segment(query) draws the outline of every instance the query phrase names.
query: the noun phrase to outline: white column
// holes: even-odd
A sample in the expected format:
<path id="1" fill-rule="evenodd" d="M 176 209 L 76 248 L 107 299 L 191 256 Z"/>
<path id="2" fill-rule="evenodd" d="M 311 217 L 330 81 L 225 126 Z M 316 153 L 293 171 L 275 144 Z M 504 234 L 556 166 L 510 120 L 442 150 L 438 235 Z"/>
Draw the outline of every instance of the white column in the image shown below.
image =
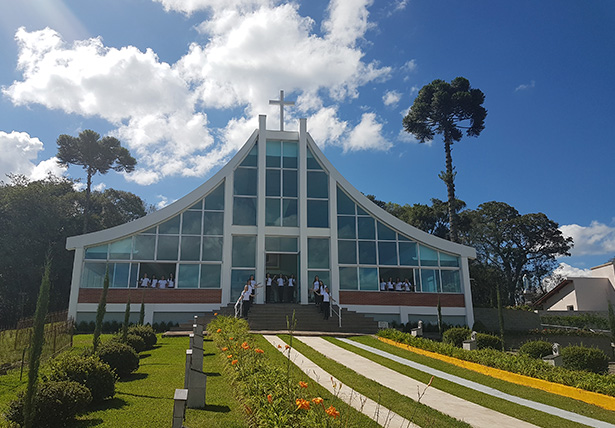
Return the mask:
<path id="1" fill-rule="evenodd" d="M 312 286 L 308 274 L 307 227 L 307 156 L 307 119 L 301 118 L 299 122 L 299 162 L 298 166 L 299 192 L 298 204 L 299 224 L 300 229 L 299 238 L 299 244 L 300 272 L 298 278 L 301 285 L 301 289 L 300 300 L 301 304 L 308 304 L 308 290 Z"/>
<path id="2" fill-rule="evenodd" d="M 78 298 L 82 273 L 83 261 L 85 252 L 83 247 L 74 248 L 75 250 L 72 276 L 68 312 L 68 317 L 71 317 L 76 320 L 77 312 Z"/>
<path id="3" fill-rule="evenodd" d="M 339 303 L 339 291 L 340 285 L 338 261 L 338 244 L 337 240 L 338 236 L 337 223 L 337 182 L 329 172 L 329 203 L 330 249 L 330 290 L 329 290 L 333 298 Z"/>
<path id="4" fill-rule="evenodd" d="M 266 208 L 265 204 L 266 186 L 266 142 L 267 138 L 266 121 L 266 115 L 259 115 L 258 155 L 257 168 L 258 166 L 257 187 L 257 228 L 256 251 L 256 258 L 255 281 L 263 283 L 265 275 L 265 216 Z M 257 290 L 256 299 L 256 303 L 264 303 L 265 291 L 264 283 L 263 288 Z"/>
<path id="5" fill-rule="evenodd" d="M 470 281 L 469 272 L 468 257 L 461 257 L 461 261 L 460 274 L 464 292 L 464 299 L 466 315 L 466 319 L 468 327 L 472 328 L 474 324 L 474 317 L 472 299 L 471 285 Z"/>
<path id="6" fill-rule="evenodd" d="M 221 298 L 221 302 L 222 306 L 230 303 L 231 289 L 232 250 L 232 235 L 231 231 L 232 227 L 233 201 L 233 189 L 234 173 L 231 171 L 227 176 L 224 183 L 225 196 L 224 201 L 224 217 L 223 252 L 221 272 L 221 285 L 222 289 Z"/>

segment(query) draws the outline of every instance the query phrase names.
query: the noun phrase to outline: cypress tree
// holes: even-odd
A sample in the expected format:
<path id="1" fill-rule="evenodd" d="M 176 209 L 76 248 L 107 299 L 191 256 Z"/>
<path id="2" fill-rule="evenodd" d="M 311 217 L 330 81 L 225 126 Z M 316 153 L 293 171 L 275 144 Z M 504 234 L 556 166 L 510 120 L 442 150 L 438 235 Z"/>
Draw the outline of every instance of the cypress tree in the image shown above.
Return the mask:
<path id="1" fill-rule="evenodd" d="M 126 343 L 127 341 L 128 330 L 130 315 L 130 297 L 129 297 L 127 302 L 125 311 L 124 322 L 122 328 L 122 342 Z"/>
<path id="2" fill-rule="evenodd" d="M 104 279 L 102 293 L 99 302 L 97 310 L 95 329 L 93 339 L 93 349 L 95 353 L 100 342 L 100 337 L 102 330 L 102 325 L 106 310 L 106 299 L 107 293 L 109 286 L 109 272 L 107 267 Z"/>

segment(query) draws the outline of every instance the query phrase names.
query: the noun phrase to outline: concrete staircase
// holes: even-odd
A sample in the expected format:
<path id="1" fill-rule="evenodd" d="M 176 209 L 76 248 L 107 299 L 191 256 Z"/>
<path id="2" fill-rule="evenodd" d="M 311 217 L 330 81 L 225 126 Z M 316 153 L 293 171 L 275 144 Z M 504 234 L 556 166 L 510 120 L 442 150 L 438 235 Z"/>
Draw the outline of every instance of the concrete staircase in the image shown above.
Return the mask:
<path id="1" fill-rule="evenodd" d="M 305 305 L 285 303 L 287 304 L 265 304 L 253 305 L 248 315 L 248 322 L 252 331 L 287 331 L 287 317 L 290 323 L 294 312 L 296 323 L 295 331 L 300 332 L 304 331 L 330 333 L 341 333 L 374 334 L 378 329 L 378 323 L 372 318 L 356 312 L 342 309 L 342 327 L 338 327 L 338 318 L 335 314 L 328 320 L 324 320 L 323 314 L 319 312 L 314 304 Z M 235 316 L 233 304 L 216 311 L 219 315 Z M 199 317 L 199 322 L 207 323 L 214 317 L 213 313 L 206 313 Z M 191 323 L 188 322 L 179 326 L 179 330 L 192 330 Z"/>

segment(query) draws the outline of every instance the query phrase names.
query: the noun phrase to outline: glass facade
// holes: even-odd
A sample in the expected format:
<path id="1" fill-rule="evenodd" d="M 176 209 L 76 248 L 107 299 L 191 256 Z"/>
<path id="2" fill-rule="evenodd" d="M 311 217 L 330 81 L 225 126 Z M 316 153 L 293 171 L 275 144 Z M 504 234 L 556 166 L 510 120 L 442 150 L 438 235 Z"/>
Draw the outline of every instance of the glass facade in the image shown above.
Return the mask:
<path id="1" fill-rule="evenodd" d="M 275 141 L 267 141 L 266 146 L 265 205 L 265 226 L 298 227 L 298 151 L 297 142 Z"/>

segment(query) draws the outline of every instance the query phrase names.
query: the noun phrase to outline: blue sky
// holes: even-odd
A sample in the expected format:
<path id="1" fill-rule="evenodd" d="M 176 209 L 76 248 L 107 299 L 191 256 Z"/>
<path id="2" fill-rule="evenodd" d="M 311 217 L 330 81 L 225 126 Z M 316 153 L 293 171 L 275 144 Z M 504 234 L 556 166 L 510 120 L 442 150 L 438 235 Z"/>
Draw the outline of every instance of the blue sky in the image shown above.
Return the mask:
<path id="1" fill-rule="evenodd" d="M 265 0 L 102 0 L 94 3 L 75 0 L 20 1 L 0 5 L 0 151 L 0 174 L 21 173 L 36 178 L 49 170 L 74 178 L 84 178 L 82 169 L 72 167 L 63 172 L 55 164 L 56 138 L 63 133 L 74 135 L 87 128 L 118 137 L 138 160 L 137 172 L 126 176 L 115 173 L 95 177 L 95 185 L 132 191 L 152 204 L 162 206 L 183 196 L 219 170 L 256 128 L 258 114 L 267 114 L 270 128 L 278 129 L 278 112 L 267 100 L 277 98 L 280 88 L 297 105 L 286 110 L 286 129 L 296 129 L 298 117 L 308 117 L 308 130 L 338 170 L 361 192 L 399 203 L 429 203 L 431 197 L 446 199 L 445 185 L 437 176 L 444 167 L 443 146 L 438 136 L 431 144 L 419 144 L 402 131 L 401 120 L 420 88 L 433 80 L 463 76 L 486 94 L 486 128 L 478 138 L 465 138 L 453 146 L 457 194 L 471 209 L 488 200 L 504 201 L 523 213 L 543 212 L 576 240 L 572 257 L 560 260 L 582 270 L 615 257 L 614 139 L 611 127 L 615 105 L 612 77 L 615 66 L 615 3 L 608 1 L 528 1 L 504 2 L 321 0 L 289 3 Z"/>

